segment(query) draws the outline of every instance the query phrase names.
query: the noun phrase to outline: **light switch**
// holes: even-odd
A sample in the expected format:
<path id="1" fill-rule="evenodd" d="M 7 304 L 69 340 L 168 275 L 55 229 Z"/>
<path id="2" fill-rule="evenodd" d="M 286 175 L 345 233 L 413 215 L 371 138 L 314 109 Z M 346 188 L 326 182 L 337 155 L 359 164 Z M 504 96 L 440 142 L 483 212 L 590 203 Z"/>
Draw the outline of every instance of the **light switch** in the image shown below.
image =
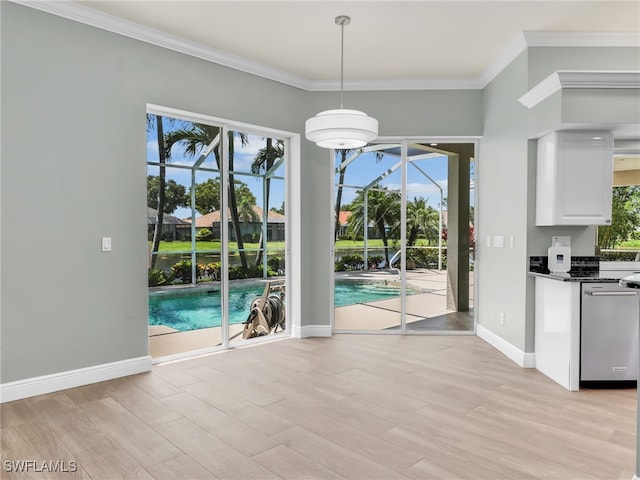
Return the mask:
<path id="1" fill-rule="evenodd" d="M 509 238 L 509 248 L 514 248 L 514 237 L 512 234 Z"/>
<path id="2" fill-rule="evenodd" d="M 491 236 L 487 236 L 486 239 L 486 245 L 487 247 L 491 247 Z"/>
<path id="3" fill-rule="evenodd" d="M 504 236 L 495 236 L 494 239 L 494 247 L 499 248 L 504 248 L 505 241 Z"/>
<path id="4" fill-rule="evenodd" d="M 102 250 L 103 252 L 107 252 L 111 251 L 112 247 L 112 241 L 111 237 L 102 237 Z"/>

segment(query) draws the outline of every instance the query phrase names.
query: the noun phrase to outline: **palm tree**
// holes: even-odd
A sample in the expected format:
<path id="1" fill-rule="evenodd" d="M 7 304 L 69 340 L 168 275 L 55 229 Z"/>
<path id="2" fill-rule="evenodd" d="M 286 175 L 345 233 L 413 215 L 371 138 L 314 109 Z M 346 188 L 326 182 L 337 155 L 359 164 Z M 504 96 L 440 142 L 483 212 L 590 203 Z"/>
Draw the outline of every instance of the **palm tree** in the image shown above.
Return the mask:
<path id="1" fill-rule="evenodd" d="M 173 144 L 178 144 L 182 146 L 184 155 L 190 158 L 193 158 L 200 154 L 204 148 L 211 144 L 220 133 L 220 127 L 204 124 L 186 122 L 184 127 L 167 133 L 166 140 L 167 147 L 169 154 Z M 228 190 L 229 204 L 229 208 L 240 257 L 243 268 L 247 270 L 247 265 L 241 233 L 233 173 L 234 147 L 234 132 L 229 131 L 229 185 Z M 220 158 L 220 151 L 218 147 L 213 150 L 218 171 L 221 171 Z M 244 133 L 236 132 L 241 141 L 243 146 L 247 144 L 247 135 Z"/>
<path id="2" fill-rule="evenodd" d="M 427 199 L 420 197 L 407 203 L 407 224 L 408 230 L 407 246 L 414 246 L 421 230 L 424 234 L 426 239 L 430 241 L 438 238 L 439 213 L 432 207 L 427 205 Z"/>
<path id="3" fill-rule="evenodd" d="M 246 225 L 251 222 L 256 222 L 260 220 L 259 217 L 254 208 L 254 206 L 248 199 L 244 198 L 240 201 L 239 212 L 239 217 L 242 223 Z"/>
<path id="4" fill-rule="evenodd" d="M 278 139 L 274 145 L 272 138 L 266 138 L 266 145 L 259 150 L 251 166 L 251 172 L 255 174 L 268 173 L 276 161 L 284 156 L 284 142 Z M 264 186 L 266 203 L 263 207 L 263 215 L 267 215 L 269 210 L 270 188 L 271 177 L 266 177 Z M 266 240 L 263 236 L 263 232 L 261 228 L 259 244 L 260 246 L 256 255 L 255 264 L 257 266 L 261 263 L 263 251 L 266 251 Z"/>
<path id="5" fill-rule="evenodd" d="M 400 218 L 400 194 L 396 192 L 389 192 L 386 187 L 382 187 L 377 183 L 369 190 L 358 190 L 350 208 L 352 215 L 350 219 L 349 231 L 354 238 L 360 230 L 367 228 L 369 222 L 373 222 L 383 241 L 385 258 L 387 266 L 389 265 L 389 258 L 387 229 L 391 230 L 398 226 Z M 368 219 L 364 218 L 365 191 L 367 196 L 367 205 Z"/>
<path id="6" fill-rule="evenodd" d="M 341 149 L 336 151 L 341 157 L 341 161 L 339 167 L 339 177 L 335 209 L 334 241 L 334 243 L 336 242 L 340 226 L 340 217 L 341 205 L 343 189 L 343 185 L 347 166 L 346 162 L 347 156 L 351 151 L 350 149 Z"/>
<path id="7" fill-rule="evenodd" d="M 335 152 L 340 155 L 341 159 L 340 164 L 338 167 L 339 175 L 338 186 L 336 198 L 335 213 L 334 238 L 334 244 L 337 240 L 337 238 L 340 227 L 340 215 L 343 189 L 343 185 L 347 166 L 348 166 L 347 160 L 347 156 L 355 150 L 348 149 L 340 149 Z M 376 162 L 378 163 L 383 159 L 383 152 L 376 152 L 375 154 Z M 364 152 L 360 149 L 360 153 Z"/>
<path id="8" fill-rule="evenodd" d="M 155 115 L 156 125 L 157 140 L 159 155 L 159 180 L 157 201 L 156 220 L 152 244 L 151 269 L 155 268 L 156 261 L 162 234 L 163 223 L 164 219 L 165 199 L 166 171 L 165 165 L 170 153 L 170 147 L 167 146 L 164 135 L 163 126 L 163 116 Z M 153 119 L 154 115 L 147 114 L 147 129 L 150 130 L 153 124 Z"/>

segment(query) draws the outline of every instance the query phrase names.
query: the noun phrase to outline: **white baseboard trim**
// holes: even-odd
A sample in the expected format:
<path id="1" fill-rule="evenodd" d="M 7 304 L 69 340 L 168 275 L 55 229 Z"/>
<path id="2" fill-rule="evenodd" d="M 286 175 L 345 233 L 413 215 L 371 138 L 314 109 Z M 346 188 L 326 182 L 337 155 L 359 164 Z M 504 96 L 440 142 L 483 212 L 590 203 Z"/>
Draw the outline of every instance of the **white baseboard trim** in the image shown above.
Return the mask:
<path id="1" fill-rule="evenodd" d="M 63 372 L 36 377 L 0 384 L 0 403 L 3 403 L 71 388 L 82 386 L 144 372 L 150 371 L 152 367 L 152 361 L 150 356 L 135 358 Z"/>
<path id="2" fill-rule="evenodd" d="M 299 327 L 294 325 L 292 332 L 292 336 L 295 338 L 322 337 L 332 337 L 332 329 L 330 325 L 308 325 Z"/>
<path id="3" fill-rule="evenodd" d="M 524 352 L 514 346 L 482 325 L 478 324 L 476 330 L 477 336 L 484 340 L 520 366 L 524 368 L 535 368 L 535 354 Z"/>

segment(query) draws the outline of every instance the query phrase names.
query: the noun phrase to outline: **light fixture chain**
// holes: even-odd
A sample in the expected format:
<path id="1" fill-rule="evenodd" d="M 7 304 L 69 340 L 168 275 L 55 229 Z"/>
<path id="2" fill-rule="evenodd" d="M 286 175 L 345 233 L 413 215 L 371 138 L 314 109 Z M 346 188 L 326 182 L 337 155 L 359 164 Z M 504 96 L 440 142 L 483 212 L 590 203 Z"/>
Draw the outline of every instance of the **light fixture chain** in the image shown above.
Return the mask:
<path id="1" fill-rule="evenodd" d="M 340 93 L 341 91 L 340 98 L 340 109 L 343 109 L 344 84 L 344 25 L 344 21 L 340 24 L 341 26 L 341 62 Z"/>

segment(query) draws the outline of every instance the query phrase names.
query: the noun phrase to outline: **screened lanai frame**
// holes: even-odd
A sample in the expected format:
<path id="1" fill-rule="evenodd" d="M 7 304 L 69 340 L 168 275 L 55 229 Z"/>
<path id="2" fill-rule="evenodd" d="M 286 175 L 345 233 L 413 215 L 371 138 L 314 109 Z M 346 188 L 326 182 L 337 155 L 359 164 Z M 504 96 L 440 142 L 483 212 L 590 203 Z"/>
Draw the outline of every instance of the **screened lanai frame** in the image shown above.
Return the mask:
<path id="1" fill-rule="evenodd" d="M 359 158 L 362 154 L 376 152 L 392 157 L 396 157 L 400 159 L 396 164 L 389 168 L 366 185 L 362 186 L 343 184 L 338 184 L 338 186 L 360 189 L 364 192 L 364 218 L 367 219 L 368 196 L 366 192 L 378 190 L 375 186 L 381 181 L 403 166 L 402 152 L 396 153 L 392 152 L 402 145 L 395 143 L 373 144 L 357 149 L 348 157 L 346 161 L 335 168 L 335 174 L 339 174 L 341 170 L 343 170 L 352 162 Z M 413 163 L 415 161 L 438 157 L 443 155 L 436 149 L 412 142 L 411 147 L 417 150 L 422 150 L 426 153 L 411 156 L 407 156 L 407 160 L 417 171 L 437 188 L 440 194 L 439 209 L 438 242 L 438 270 L 442 270 L 442 252 L 443 246 L 442 242 L 443 222 L 444 190 L 434 179 L 418 166 Z M 365 271 L 369 269 L 368 254 L 368 229 L 365 224 L 363 231 L 364 243 L 363 254 Z M 400 250 L 390 259 L 390 264 L 394 264 L 394 259 L 401 254 Z"/>
<path id="2" fill-rule="evenodd" d="M 170 165 L 171 167 L 192 170 L 191 180 L 193 187 L 195 171 L 207 171 L 220 174 L 220 266 L 221 317 L 222 341 L 220 345 L 183 354 L 174 355 L 169 358 L 154 359 L 154 363 L 208 353 L 231 348 L 229 334 L 229 254 L 228 241 L 230 237 L 229 226 L 229 202 L 228 193 L 229 175 L 263 178 L 263 186 L 267 178 L 280 180 L 284 182 L 285 193 L 284 197 L 286 210 L 284 255 L 286 268 L 285 275 L 285 306 L 287 314 L 286 331 L 275 334 L 246 339 L 239 345 L 243 346 L 290 336 L 300 336 L 300 295 L 297 286 L 301 284 L 300 231 L 295 226 L 300 224 L 300 182 L 295 180 L 300 178 L 300 134 L 225 119 L 147 103 L 145 113 L 174 118 L 190 122 L 212 125 L 220 128 L 220 133 L 191 166 Z M 275 163 L 269 171 L 261 174 L 229 171 L 229 150 L 226 145 L 229 132 L 240 132 L 260 137 L 268 137 L 283 141 L 284 147 L 284 157 Z M 196 279 L 195 211 L 194 188 L 192 190 L 191 251 L 183 253 L 191 254 L 193 283 Z M 219 144 L 221 147 L 220 170 L 200 166 Z M 266 223 L 268 219 L 268 213 L 263 210 L 263 219 L 262 232 L 264 236 L 263 267 L 263 278 L 267 278 L 267 246 Z M 285 172 L 284 177 L 275 175 L 275 171 L 284 166 Z M 146 166 L 158 166 L 160 162 L 147 162 Z M 263 187 L 263 202 L 267 192 Z"/>
<path id="3" fill-rule="evenodd" d="M 453 143 L 473 145 L 474 151 L 473 160 L 476 166 L 479 158 L 479 137 L 380 137 L 375 141 L 355 151 L 352 161 L 363 153 L 379 151 L 392 148 L 400 149 L 400 163 L 382 174 L 387 177 L 394 169 L 401 168 L 401 182 L 400 259 L 400 329 L 369 330 L 367 329 L 349 330 L 335 328 L 335 307 L 331 309 L 331 332 L 345 334 L 392 334 L 431 335 L 475 335 L 477 328 L 477 321 L 478 309 L 473 307 L 473 330 L 410 330 L 407 326 L 407 305 L 406 301 L 407 283 L 406 253 L 407 249 L 407 176 L 408 168 L 402 168 L 402 163 L 409 155 L 409 148 L 417 147 L 425 151 L 421 158 L 429 158 L 428 153 L 432 153 L 438 156 L 450 153 L 436 148 L 438 144 L 449 144 Z M 474 168 L 473 181 L 468 187 L 473 193 L 474 217 L 474 243 L 478 244 L 479 233 L 478 214 L 478 169 Z M 330 278 L 330 288 L 331 304 L 335 306 L 335 273 Z M 340 171 L 335 165 L 335 150 L 331 150 L 331 179 Z M 474 297 L 477 298 L 478 286 L 478 270 L 474 265 L 473 276 L 473 283 Z M 439 215 L 439 242 L 442 241 L 442 209 Z M 331 199 L 335 202 L 335 180 L 331 185 Z M 441 269 L 441 243 L 439 244 L 439 269 Z M 437 183 L 423 171 L 419 171 L 432 182 Z M 331 247 L 331 255 L 335 260 L 335 247 Z M 364 188 L 364 186 L 342 185 L 354 188 Z M 365 253 L 365 269 L 369 268 Z M 332 246 L 334 232 L 330 232 Z M 332 209 L 332 218 L 336 210 Z M 407 166 L 412 162 L 407 161 Z M 373 185 L 375 181 L 368 184 Z"/>

